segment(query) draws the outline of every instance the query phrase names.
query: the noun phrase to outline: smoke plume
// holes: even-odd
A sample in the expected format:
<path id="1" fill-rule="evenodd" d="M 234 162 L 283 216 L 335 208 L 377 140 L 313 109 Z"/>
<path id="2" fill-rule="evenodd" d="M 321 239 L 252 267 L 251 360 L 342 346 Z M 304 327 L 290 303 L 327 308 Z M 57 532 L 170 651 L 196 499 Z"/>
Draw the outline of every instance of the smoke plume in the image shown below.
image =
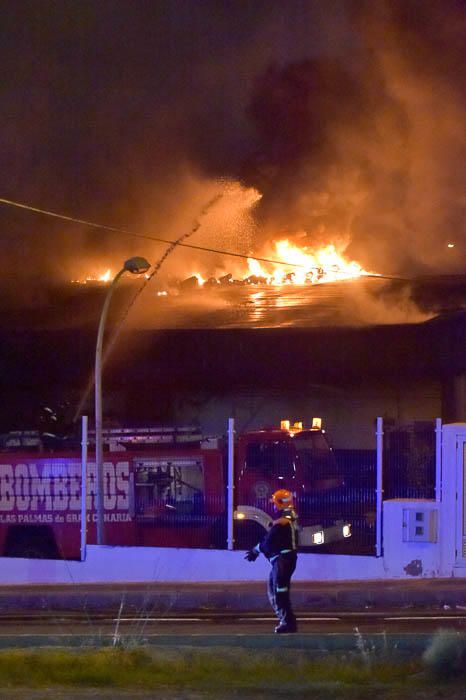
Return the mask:
<path id="1" fill-rule="evenodd" d="M 459 2 L 414 2 L 354 3 L 351 22 L 358 44 L 344 63 L 340 58 L 319 57 L 286 64 L 273 64 L 256 79 L 248 110 L 257 132 L 257 148 L 245 164 L 244 179 L 264 193 L 259 209 L 264 236 L 305 229 L 310 245 L 338 241 L 366 268 L 397 274 L 460 272 L 465 242 L 464 219 L 464 127 L 466 107 L 460 72 L 466 58 L 464 47 L 465 14 Z"/>

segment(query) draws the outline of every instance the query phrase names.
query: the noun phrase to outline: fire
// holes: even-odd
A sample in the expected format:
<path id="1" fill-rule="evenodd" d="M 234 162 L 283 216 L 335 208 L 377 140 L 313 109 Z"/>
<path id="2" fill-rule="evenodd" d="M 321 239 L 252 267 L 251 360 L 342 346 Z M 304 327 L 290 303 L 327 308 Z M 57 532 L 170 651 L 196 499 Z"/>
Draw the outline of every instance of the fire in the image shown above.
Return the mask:
<path id="1" fill-rule="evenodd" d="M 103 273 L 98 276 L 88 276 L 83 279 L 75 279 L 71 280 L 72 283 L 85 285 L 86 284 L 107 284 L 111 282 L 112 276 L 112 272 L 110 268 Z"/>
<path id="2" fill-rule="evenodd" d="M 276 240 L 271 247 L 262 251 L 260 257 L 280 261 L 281 263 L 264 262 L 252 257 L 247 258 L 247 263 L 240 272 L 235 269 L 235 275 L 223 273 L 217 277 L 195 272 L 181 283 L 181 287 L 185 290 L 229 284 L 266 285 L 300 285 L 319 284 L 352 279 L 364 276 L 378 276 L 377 274 L 364 270 L 359 263 L 346 259 L 341 251 L 339 252 L 334 244 L 329 244 L 313 251 L 307 246 L 300 247 L 288 239 Z M 89 276 L 84 279 L 71 281 L 80 284 L 109 284 L 112 278 L 112 269 L 108 269 L 99 276 Z M 157 292 L 158 296 L 166 295 L 166 292 Z"/>
<path id="3" fill-rule="evenodd" d="M 110 282 L 111 278 L 111 269 L 107 269 L 105 273 L 101 275 L 98 279 L 98 281 L 103 282 Z"/>
<path id="4" fill-rule="evenodd" d="M 301 248 L 286 239 L 275 241 L 271 253 L 260 257 L 270 257 L 281 261 L 285 264 L 262 263 L 253 258 L 248 258 L 248 273 L 244 274 L 245 281 L 277 285 L 291 284 L 300 285 L 332 282 L 351 279 L 374 274 L 366 271 L 357 262 L 347 260 L 342 253 L 338 252 L 335 245 L 329 244 L 313 252 L 307 247 Z"/>
<path id="5" fill-rule="evenodd" d="M 195 273 L 185 281 L 185 287 L 203 286 L 207 283 L 211 284 L 226 283 L 262 284 L 281 286 L 286 285 L 298 285 L 319 284 L 352 279 L 364 276 L 378 276 L 377 274 L 364 270 L 359 263 L 346 259 L 342 252 L 338 252 L 335 244 L 329 244 L 313 251 L 308 247 L 300 247 L 286 239 L 282 239 L 275 242 L 268 251 L 259 256 L 264 258 L 280 260 L 282 264 L 276 263 L 263 262 L 255 258 L 247 258 L 247 266 L 234 279 L 232 274 L 223 275 L 218 279 L 211 277 L 207 279 L 199 273 Z"/>
<path id="6" fill-rule="evenodd" d="M 200 273 L 194 273 L 194 277 L 196 277 L 198 282 L 199 286 L 203 286 L 204 285 L 206 280 L 203 277 Z"/>
<path id="7" fill-rule="evenodd" d="M 300 248 L 286 239 L 275 241 L 273 257 L 291 266 L 265 263 L 267 270 L 256 260 L 249 258 L 248 263 L 250 275 L 265 279 L 268 284 L 280 285 L 287 284 L 309 284 L 331 282 L 355 278 L 371 274 L 363 269 L 357 262 L 346 260 L 336 249 L 335 245 L 330 244 L 312 252 L 307 247 Z"/>

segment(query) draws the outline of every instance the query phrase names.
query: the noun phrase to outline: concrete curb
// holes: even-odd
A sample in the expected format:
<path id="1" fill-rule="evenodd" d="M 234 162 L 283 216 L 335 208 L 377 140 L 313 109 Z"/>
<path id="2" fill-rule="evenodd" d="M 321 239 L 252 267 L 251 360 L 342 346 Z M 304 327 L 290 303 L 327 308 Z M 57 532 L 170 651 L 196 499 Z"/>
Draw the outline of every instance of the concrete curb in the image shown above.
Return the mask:
<path id="1" fill-rule="evenodd" d="M 127 611 L 149 608 L 154 612 L 167 614 L 171 612 L 186 613 L 204 611 L 230 612 L 270 611 L 264 583 L 229 582 L 224 584 L 101 584 L 89 585 L 0 587 L 0 613 L 23 611 L 59 610 L 99 612 L 118 609 L 122 601 Z M 466 579 L 422 579 L 411 581 L 389 582 L 371 581 L 361 582 L 297 583 L 292 586 L 292 601 L 297 612 L 336 610 L 350 610 L 355 611 L 401 609 L 466 609 Z"/>

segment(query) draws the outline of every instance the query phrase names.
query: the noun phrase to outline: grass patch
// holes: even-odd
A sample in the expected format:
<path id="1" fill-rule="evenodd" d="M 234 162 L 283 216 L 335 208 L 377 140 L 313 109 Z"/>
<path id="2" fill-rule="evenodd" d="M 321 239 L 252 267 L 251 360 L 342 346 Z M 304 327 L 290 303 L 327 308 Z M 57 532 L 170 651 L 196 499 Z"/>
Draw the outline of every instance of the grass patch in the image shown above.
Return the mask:
<path id="1" fill-rule="evenodd" d="M 264 652 L 255 652 L 236 649 L 197 650 L 192 648 L 171 650 L 103 648 L 74 650 L 63 649 L 19 650 L 0 651 L 0 687 L 102 687 L 151 689 L 160 688 L 190 688 L 210 691 L 247 689 L 251 691 L 270 689 L 273 693 L 279 685 L 280 692 L 302 694 L 319 684 L 330 685 L 336 690 L 348 686 L 401 685 L 411 682 L 423 668 L 421 660 L 375 659 L 369 664 L 357 654 L 342 656 L 283 650 Z"/>
<path id="2" fill-rule="evenodd" d="M 450 680 L 466 676 L 466 636 L 463 634 L 454 630 L 441 630 L 437 631 L 433 637 L 429 646 L 423 654 L 423 661 L 427 671 L 434 679 L 445 680 Z"/>
<path id="3" fill-rule="evenodd" d="M 263 650 L 220 647 L 212 648 L 179 647 L 161 648 L 138 646 L 101 647 L 74 649 L 12 649 L 0 651 L 0 688 L 48 689 L 67 688 L 76 692 L 80 689 L 101 689 L 102 697 L 107 689 L 124 690 L 147 692 L 157 690 L 168 696 L 177 691 L 189 689 L 206 697 L 236 697 L 261 699 L 282 698 L 333 700 L 371 700 L 376 696 L 388 700 L 404 698 L 428 700 L 434 697 L 466 698 L 465 637 L 456 633 L 438 632 L 422 657 L 404 656 L 387 644 L 379 651 L 367 646 L 359 632 L 357 649 L 346 653 L 278 648 Z"/>

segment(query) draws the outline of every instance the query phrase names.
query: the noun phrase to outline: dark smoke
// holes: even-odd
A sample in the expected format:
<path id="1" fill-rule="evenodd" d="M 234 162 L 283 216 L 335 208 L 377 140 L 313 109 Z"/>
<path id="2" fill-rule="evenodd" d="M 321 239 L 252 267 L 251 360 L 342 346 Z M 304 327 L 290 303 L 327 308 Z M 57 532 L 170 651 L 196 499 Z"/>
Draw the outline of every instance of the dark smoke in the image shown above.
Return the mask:
<path id="1" fill-rule="evenodd" d="M 245 167 L 246 179 L 264 193 L 260 211 L 266 227 L 281 230 L 305 229 L 311 242 L 326 243 L 346 235 L 366 193 L 374 186 L 378 171 L 370 156 L 369 143 L 361 150 L 351 146 L 365 139 L 372 144 L 375 139 L 374 117 L 378 109 L 382 109 L 402 140 L 406 141 L 409 127 L 405 112 L 385 93 L 377 75 L 372 76 L 372 90 L 366 84 L 335 61 L 315 59 L 282 67 L 271 66 L 257 83 L 249 110 L 257 129 L 260 146 Z M 403 163 L 397 163 L 397 175 L 402 173 Z"/>
<path id="2" fill-rule="evenodd" d="M 367 268 L 400 274 L 463 271 L 465 237 L 464 222 L 464 126 L 466 114 L 462 74 L 466 60 L 464 36 L 465 10 L 459 2 L 355 2 L 351 20 L 360 45 L 345 61 L 320 57 L 284 65 L 272 64 L 256 81 L 248 110 L 256 129 L 258 146 L 243 170 L 246 182 L 259 188 L 264 195 L 259 210 L 266 237 L 305 229 L 309 244 L 342 240 L 349 244 L 348 253 Z M 446 244 L 455 241 L 454 253 Z"/>

